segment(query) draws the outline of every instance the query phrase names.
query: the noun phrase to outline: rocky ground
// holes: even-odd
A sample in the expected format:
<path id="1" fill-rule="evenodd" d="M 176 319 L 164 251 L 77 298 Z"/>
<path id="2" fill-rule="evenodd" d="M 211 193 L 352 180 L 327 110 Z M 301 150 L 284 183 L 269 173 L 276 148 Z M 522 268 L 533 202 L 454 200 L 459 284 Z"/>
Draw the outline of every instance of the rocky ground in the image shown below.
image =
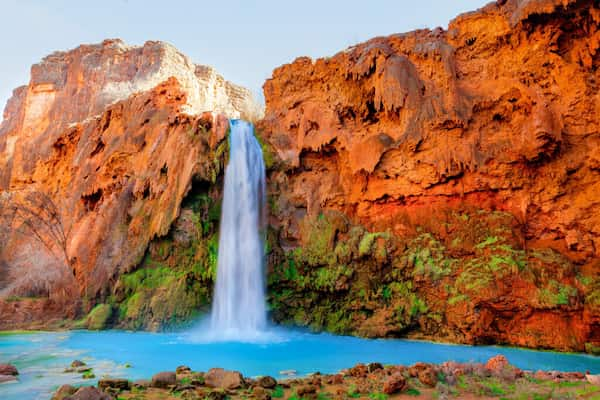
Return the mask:
<path id="1" fill-rule="evenodd" d="M 307 377 L 300 378 L 292 377 L 278 381 L 272 377 L 266 376 L 254 378 L 243 377 L 239 372 L 214 368 L 205 373 L 191 371 L 190 367 L 180 366 L 177 370 L 158 373 L 149 380 L 129 381 L 125 379 L 104 378 L 99 380 L 97 386 L 76 388 L 69 385 L 62 386 L 54 393 L 53 400 L 168 399 L 245 399 L 268 400 L 279 398 L 284 399 L 366 399 L 377 400 L 410 398 L 433 399 L 455 398 L 466 399 L 484 399 L 493 398 L 518 399 L 600 399 L 600 375 L 591 375 L 578 372 L 565 372 L 523 371 L 511 365 L 505 357 L 500 355 L 490 359 L 486 364 L 447 362 L 439 365 L 418 363 L 409 367 L 397 365 L 383 365 L 379 363 L 360 364 L 336 374 L 326 375 L 317 372 Z"/>

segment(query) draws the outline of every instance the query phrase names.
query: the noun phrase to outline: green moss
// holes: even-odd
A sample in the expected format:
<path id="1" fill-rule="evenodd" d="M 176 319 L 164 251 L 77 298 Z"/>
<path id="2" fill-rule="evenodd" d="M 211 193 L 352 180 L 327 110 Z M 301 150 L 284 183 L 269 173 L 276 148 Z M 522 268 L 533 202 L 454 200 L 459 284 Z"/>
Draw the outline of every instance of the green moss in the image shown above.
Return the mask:
<path id="1" fill-rule="evenodd" d="M 568 305 L 570 302 L 570 298 L 577 295 L 577 289 L 569 285 L 563 285 L 555 280 L 550 280 L 547 286 L 539 289 L 538 292 L 538 299 L 541 305 L 552 307 L 563 305 Z"/>
<path id="2" fill-rule="evenodd" d="M 600 355 L 600 345 L 596 345 L 592 343 L 585 343 L 585 351 L 588 353 L 595 355 Z"/>
<path id="3" fill-rule="evenodd" d="M 112 315 L 113 310 L 110 304 L 99 304 L 93 308 L 88 315 L 86 321 L 87 328 L 91 330 L 101 330 L 106 328 L 110 319 Z"/>
<path id="4" fill-rule="evenodd" d="M 264 163 L 267 170 L 271 170 L 275 166 L 277 161 L 277 157 L 276 153 L 272 148 L 268 142 L 264 140 L 260 132 L 257 132 L 256 137 L 261 147 L 263 156 Z"/>
<path id="5" fill-rule="evenodd" d="M 428 310 L 428 308 L 424 301 L 420 299 L 417 297 L 415 297 L 412 302 L 412 304 L 410 310 L 410 315 L 411 317 L 415 317 L 421 314 L 425 314 Z"/>
<path id="6" fill-rule="evenodd" d="M 455 305 L 461 302 L 465 302 L 470 300 L 469 296 L 464 294 L 459 294 L 448 299 L 448 304 L 451 305 Z"/>
<path id="7" fill-rule="evenodd" d="M 92 370 L 88 370 L 90 371 L 86 371 L 82 374 L 82 378 L 85 379 L 94 379 L 95 377 L 95 375 Z"/>
<path id="8" fill-rule="evenodd" d="M 336 231 L 334 226 L 329 219 L 324 214 L 320 214 L 318 218 L 314 219 L 305 219 L 303 222 L 303 237 L 306 244 L 303 248 L 303 261 L 312 266 L 327 265 L 336 263 L 336 258 L 333 251 L 333 247 Z"/>
<path id="9" fill-rule="evenodd" d="M 585 303 L 592 307 L 596 309 L 600 309 L 600 280 L 596 279 L 589 278 L 589 282 L 586 286 L 586 290 Z"/>
<path id="10" fill-rule="evenodd" d="M 413 267 L 412 275 L 416 277 L 425 277 L 437 281 L 450 274 L 457 261 L 451 258 L 446 255 L 446 249 L 441 242 L 437 240 L 434 236 L 429 233 L 422 233 L 417 237 L 409 242 L 407 256 L 406 254 L 408 264 Z"/>
<path id="11" fill-rule="evenodd" d="M 490 236 L 492 237 L 487 237 L 484 241 L 480 243 L 475 246 L 478 249 L 482 249 L 499 241 L 499 238 L 496 236 Z"/>
<path id="12" fill-rule="evenodd" d="M 352 319 L 351 314 L 343 309 L 338 308 L 331 313 L 327 315 L 325 326 L 326 330 L 333 333 L 340 334 L 344 334 L 352 331 Z"/>

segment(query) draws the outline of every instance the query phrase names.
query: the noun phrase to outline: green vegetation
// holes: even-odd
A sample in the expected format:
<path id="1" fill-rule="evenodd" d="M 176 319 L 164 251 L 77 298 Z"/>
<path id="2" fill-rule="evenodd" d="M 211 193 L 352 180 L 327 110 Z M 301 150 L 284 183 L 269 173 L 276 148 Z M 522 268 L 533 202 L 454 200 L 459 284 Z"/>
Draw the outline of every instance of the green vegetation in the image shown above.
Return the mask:
<path id="1" fill-rule="evenodd" d="M 269 144 L 262 136 L 258 130 L 255 135 L 260 145 L 262 150 L 266 170 L 271 170 L 276 165 L 277 161 L 277 157 L 276 153 Z"/>
<path id="2" fill-rule="evenodd" d="M 134 329 L 156 329 L 175 328 L 186 323 L 208 308 L 217 268 L 218 244 L 218 223 L 220 216 L 220 201 L 204 189 L 207 183 L 198 183 L 198 187 L 193 189 L 183 202 L 180 216 L 166 236 L 152 241 L 136 269 L 120 276 L 108 301 L 118 311 L 115 323 L 121 328 Z"/>
<path id="3" fill-rule="evenodd" d="M 369 395 L 369 399 L 374 400 L 387 400 L 389 396 L 384 393 L 376 392 L 374 393 L 370 393 Z"/>
<path id="4" fill-rule="evenodd" d="M 92 370 L 87 371 L 83 372 L 82 377 L 84 379 L 94 379 L 95 377 L 95 375 Z"/>
<path id="5" fill-rule="evenodd" d="M 595 355 L 600 355 L 600 346 L 597 346 L 592 343 L 585 343 L 585 351 L 588 353 Z"/>
<path id="6" fill-rule="evenodd" d="M 424 276 L 433 280 L 437 281 L 450 274 L 457 260 L 446 257 L 446 249 L 441 242 L 436 239 L 431 233 L 422 233 L 409 243 L 408 262 L 414 267 L 412 275 L 416 277 Z"/>
<path id="7" fill-rule="evenodd" d="M 330 400 L 332 397 L 331 393 L 321 392 L 317 394 L 317 400 Z"/>
<path id="8" fill-rule="evenodd" d="M 565 285 L 561 284 L 555 280 L 550 280 L 547 286 L 539 289 L 538 294 L 539 302 L 543 305 L 551 307 L 563 305 L 568 305 L 571 297 L 577 296 L 577 289 L 569 285 Z"/>
<path id="9" fill-rule="evenodd" d="M 284 388 L 278 385 L 272 390 L 271 397 L 274 398 L 282 398 L 284 395 Z"/>
<path id="10" fill-rule="evenodd" d="M 351 398 L 358 398 L 360 397 L 360 393 L 359 393 L 357 388 L 356 385 L 352 384 L 351 384 L 348 389 L 347 392 L 347 396 Z"/>
<path id="11" fill-rule="evenodd" d="M 308 216 L 298 222 L 300 227 L 299 245 L 295 249 L 284 251 L 274 239 L 270 244 L 270 259 L 274 260 L 268 278 L 269 305 L 275 321 L 309 327 L 316 331 L 324 330 L 342 334 L 356 334 L 369 337 L 385 334 L 396 335 L 416 330 L 435 335 L 446 318 L 449 307 L 471 309 L 478 301 L 494 301 L 494 297 L 514 283 L 531 287 L 538 295 L 531 298 L 529 307 L 553 307 L 574 304 L 584 299 L 587 306 L 600 307 L 600 285 L 589 277 L 580 275 L 568 260 L 553 250 L 526 250 L 521 247 L 520 231 L 515 231 L 515 218 L 507 212 L 477 210 L 445 215 L 446 220 L 435 217 L 423 220 L 423 226 L 416 227 L 412 236 L 397 236 L 389 231 L 373 231 L 351 221 L 342 213 L 326 210 L 315 216 Z M 410 223 L 401 221 L 399 225 L 411 227 Z M 577 287 L 582 287 L 586 290 L 581 294 Z"/>
<path id="12" fill-rule="evenodd" d="M 490 236 L 492 237 L 487 237 L 484 241 L 480 243 L 475 246 L 478 249 L 482 249 L 490 245 L 494 244 L 499 241 L 499 238 L 495 236 Z"/>
<path id="13" fill-rule="evenodd" d="M 414 388 L 408 388 L 406 392 L 408 396 L 420 396 L 421 394 L 421 393 L 418 389 Z"/>
<path id="14" fill-rule="evenodd" d="M 86 325 L 88 329 L 93 330 L 98 330 L 105 329 L 112 315 L 113 310 L 111 305 L 107 304 L 99 304 L 93 308 L 88 315 L 86 321 Z"/>

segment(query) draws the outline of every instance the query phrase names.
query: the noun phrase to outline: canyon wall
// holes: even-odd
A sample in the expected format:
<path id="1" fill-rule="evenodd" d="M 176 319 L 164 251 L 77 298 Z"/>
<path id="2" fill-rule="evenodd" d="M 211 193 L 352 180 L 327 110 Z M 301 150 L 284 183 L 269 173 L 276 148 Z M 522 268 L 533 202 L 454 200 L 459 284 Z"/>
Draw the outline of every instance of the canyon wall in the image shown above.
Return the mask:
<path id="1" fill-rule="evenodd" d="M 8 104 L 0 130 L 0 202 L 2 224 L 0 239 L 0 311 L 3 328 L 35 323 L 44 326 L 49 318 L 73 318 L 113 295 L 119 278 L 142 263 L 151 239 L 168 235 L 174 221 L 180 216 L 182 201 L 195 183 L 207 189 L 218 180 L 226 156 L 228 117 L 256 119 L 262 112 L 247 90 L 226 81 L 210 67 L 195 65 L 170 45 L 158 42 L 148 42 L 141 47 L 130 47 L 118 40 L 109 40 L 97 45 L 84 45 L 71 51 L 54 53 L 32 68 L 29 86 L 17 89 Z"/>
<path id="2" fill-rule="evenodd" d="M 471 343 L 501 343 L 582 351 L 600 345 L 600 101 L 600 7 L 593 1 L 511 0 L 494 2 L 479 10 L 459 16 L 446 29 L 423 30 L 376 38 L 323 59 L 300 58 L 276 69 L 265 84 L 266 114 L 259 127 L 278 164 L 270 173 L 273 250 L 271 254 L 271 299 L 276 320 L 342 332 L 374 336 L 407 335 Z"/>

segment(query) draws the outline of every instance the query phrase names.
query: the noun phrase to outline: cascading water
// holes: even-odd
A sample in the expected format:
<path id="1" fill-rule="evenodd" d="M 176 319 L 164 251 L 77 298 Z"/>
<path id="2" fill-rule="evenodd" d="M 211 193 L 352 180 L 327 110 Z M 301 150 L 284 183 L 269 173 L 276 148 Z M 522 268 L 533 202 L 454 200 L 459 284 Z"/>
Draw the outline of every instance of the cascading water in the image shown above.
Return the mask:
<path id="1" fill-rule="evenodd" d="M 264 270 L 265 186 L 265 169 L 261 147 L 254 135 L 252 123 L 241 120 L 230 120 L 230 153 L 229 162 L 226 168 L 219 241 L 218 267 L 210 325 L 212 337 L 229 340 L 248 340 L 260 335 L 266 327 L 266 316 Z"/>

